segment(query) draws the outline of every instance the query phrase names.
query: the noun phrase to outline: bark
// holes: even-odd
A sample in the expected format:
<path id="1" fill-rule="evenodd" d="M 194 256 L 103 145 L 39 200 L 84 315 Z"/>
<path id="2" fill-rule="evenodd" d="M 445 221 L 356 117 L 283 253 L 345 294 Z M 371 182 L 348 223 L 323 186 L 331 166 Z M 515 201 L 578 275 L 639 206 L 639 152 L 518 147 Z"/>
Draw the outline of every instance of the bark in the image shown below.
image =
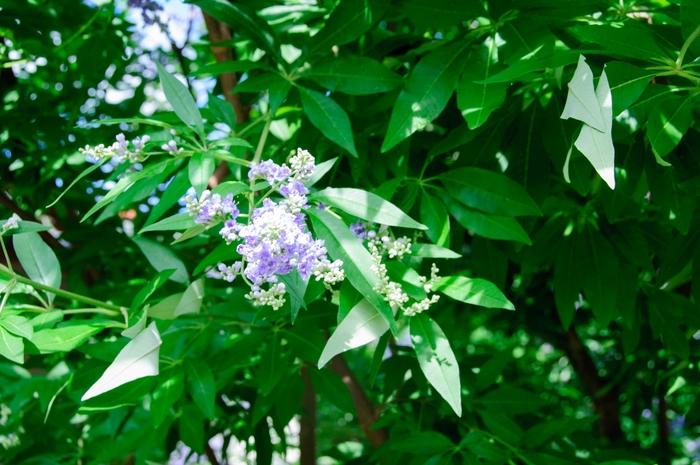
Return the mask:
<path id="1" fill-rule="evenodd" d="M 374 406 L 364 391 L 342 356 L 337 356 L 331 362 L 330 366 L 335 372 L 339 374 L 343 382 L 349 389 L 361 429 L 373 447 L 377 448 L 383 444 L 389 438 L 385 429 L 375 429 L 373 426 L 379 416 L 379 412 Z"/>
<path id="2" fill-rule="evenodd" d="M 622 438 L 622 432 L 620 424 L 619 394 L 617 386 L 604 390 L 607 383 L 598 373 L 594 360 L 574 329 L 569 329 L 564 336 L 564 349 L 575 371 L 580 378 L 593 402 L 597 413 L 600 419 L 599 426 L 601 435 L 612 441 L 616 441 Z"/>
<path id="3" fill-rule="evenodd" d="M 303 408 L 300 425 L 300 465 L 316 465 L 316 396 L 314 387 L 308 371 L 308 366 L 303 366 L 301 374 L 305 387 L 303 395 L 302 404 Z"/>

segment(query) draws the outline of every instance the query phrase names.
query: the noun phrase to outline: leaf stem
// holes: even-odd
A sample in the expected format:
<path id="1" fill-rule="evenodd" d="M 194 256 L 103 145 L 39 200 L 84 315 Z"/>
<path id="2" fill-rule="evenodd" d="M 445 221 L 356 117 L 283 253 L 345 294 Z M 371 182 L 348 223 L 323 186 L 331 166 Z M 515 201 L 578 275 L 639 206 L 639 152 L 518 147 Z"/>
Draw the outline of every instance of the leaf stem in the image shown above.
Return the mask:
<path id="1" fill-rule="evenodd" d="M 272 116 L 268 116 L 265 123 L 255 152 L 252 160 L 252 164 L 258 163 L 260 160 L 270 128 L 272 121 Z"/>
<path id="2" fill-rule="evenodd" d="M 0 265 L 0 273 L 19 282 L 30 286 L 34 288 L 49 292 L 65 298 L 77 301 L 98 307 L 102 309 L 112 310 L 118 314 L 124 314 L 127 310 L 126 308 L 99 300 L 93 298 L 40 283 L 20 275 L 11 270 L 7 267 L 3 265 Z M 64 312 L 68 312 L 66 309 Z"/>
<path id="3" fill-rule="evenodd" d="M 690 46 L 700 35 L 700 25 L 698 25 L 692 33 L 688 37 L 682 46 L 678 57 L 676 61 L 677 68 L 681 68 L 686 54 Z"/>

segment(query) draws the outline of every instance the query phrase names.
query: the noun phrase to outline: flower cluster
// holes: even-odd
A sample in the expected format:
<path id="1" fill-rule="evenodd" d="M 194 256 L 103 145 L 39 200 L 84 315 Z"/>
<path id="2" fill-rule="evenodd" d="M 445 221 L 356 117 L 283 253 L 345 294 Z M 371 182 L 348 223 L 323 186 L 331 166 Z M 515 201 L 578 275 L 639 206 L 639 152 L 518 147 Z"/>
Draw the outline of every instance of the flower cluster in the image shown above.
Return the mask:
<path id="1" fill-rule="evenodd" d="M 130 141 L 128 141 L 123 133 L 116 135 L 116 140 L 112 145 L 106 146 L 103 143 L 96 146 L 91 146 L 87 145 L 78 151 L 98 162 L 104 159 L 112 159 L 120 163 L 128 160 L 133 163 L 143 160 L 145 145 L 151 140 L 147 134 L 142 137 L 137 137 Z"/>
<path id="2" fill-rule="evenodd" d="M 20 217 L 14 212 L 3 224 L 0 228 L 0 235 L 1 235 L 8 231 L 13 230 L 18 228 L 19 226 Z"/>
<path id="3" fill-rule="evenodd" d="M 355 223 L 350 226 L 350 230 L 358 237 L 367 241 L 367 246 L 373 261 L 372 269 L 380 279 L 375 289 L 389 304 L 393 310 L 401 310 L 405 315 L 410 317 L 428 310 L 434 304 L 439 300 L 439 295 L 432 294 L 433 288 L 438 279 L 438 267 L 432 263 L 430 277 L 419 276 L 418 280 L 426 295 L 424 299 L 411 301 L 411 299 L 398 282 L 391 280 L 386 266 L 383 260 L 385 256 L 391 259 L 400 259 L 411 251 L 411 240 L 407 237 L 394 238 L 389 232 L 387 227 L 383 225 L 376 229 L 364 223 Z"/>
<path id="4" fill-rule="evenodd" d="M 208 276 L 232 282 L 239 274 L 250 286 L 250 292 L 245 295 L 255 305 L 269 306 L 276 310 L 285 304 L 286 287 L 279 277 L 297 271 L 304 281 L 313 277 L 329 286 L 339 283 L 344 277 L 341 260 L 330 261 L 324 242 L 313 237 L 307 226 L 304 210 L 308 207 L 308 190 L 304 183 L 310 179 L 315 167 L 315 160 L 308 151 L 298 149 L 287 164 L 278 164 L 269 160 L 253 165 L 249 172 L 249 180 L 263 179 L 271 185 L 270 193 L 264 196 L 262 203 L 249 211 L 247 223 L 238 222 L 239 212 L 232 197 L 222 197 L 205 191 L 199 199 L 191 195 L 186 199 L 187 208 L 197 223 L 224 222 L 220 234 L 227 244 L 236 243 L 236 250 L 241 256 L 241 260 L 229 265 L 221 263 L 208 272 Z M 278 193 L 280 198 L 274 199 L 268 195 Z"/>
<path id="5" fill-rule="evenodd" d="M 239 214 L 239 210 L 234 200 L 232 194 L 228 194 L 222 197 L 220 194 L 214 193 L 208 190 L 204 190 L 198 199 L 193 189 L 184 198 L 186 210 L 194 217 L 197 224 L 209 224 L 231 218 L 227 222 L 232 220 L 235 221 Z"/>

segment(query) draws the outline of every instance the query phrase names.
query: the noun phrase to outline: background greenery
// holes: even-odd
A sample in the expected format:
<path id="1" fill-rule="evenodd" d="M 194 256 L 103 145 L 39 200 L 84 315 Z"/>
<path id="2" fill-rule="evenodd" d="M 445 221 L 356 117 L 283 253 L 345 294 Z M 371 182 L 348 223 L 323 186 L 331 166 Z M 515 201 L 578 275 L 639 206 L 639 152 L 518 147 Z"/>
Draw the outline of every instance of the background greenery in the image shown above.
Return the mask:
<path id="1" fill-rule="evenodd" d="M 4 463 L 156 463 L 184 461 L 226 463 L 226 453 L 259 463 L 561 464 L 700 464 L 700 404 L 697 400 L 700 315 L 700 217 L 695 207 L 700 190 L 696 117 L 700 87 L 700 3 L 693 0 L 511 0 L 465 1 L 433 0 L 289 2 L 198 0 L 181 9 L 194 15 L 183 44 L 168 35 L 164 49 L 143 48 L 144 20 L 170 33 L 169 17 L 156 2 L 106 3 L 1 0 L 0 5 L 0 158 L 2 219 L 13 213 L 51 228 L 41 235 L 61 264 L 63 292 L 50 312 L 38 309 L 29 287 L 15 287 L 0 318 L 0 376 L 0 460 Z M 209 136 L 240 136 L 254 145 L 266 135 L 264 157 L 282 161 L 296 147 L 308 148 L 320 161 L 339 158 L 321 185 L 362 188 L 384 197 L 430 228 L 417 240 L 452 249 L 460 258 L 413 258 L 404 264 L 424 271 L 436 260 L 443 275 L 488 280 L 501 290 L 516 310 L 483 308 L 459 285 L 428 312 L 445 332 L 460 368 L 462 415 L 458 417 L 424 377 L 405 332 L 346 353 L 319 371 L 316 366 L 327 336 L 359 297 L 349 284 L 334 298 L 306 294 L 308 304 L 292 325 L 288 308 L 274 313 L 249 306 L 241 289 L 207 279 L 203 300 L 191 295 L 220 240 L 210 233 L 173 245 L 171 231 L 134 233 L 177 210 L 176 200 L 187 188 L 187 163 L 140 181 L 82 224 L 81 219 L 114 183 L 121 170 L 93 170 L 53 206 L 47 207 L 88 166 L 77 148 L 111 142 L 116 134 L 168 136 L 161 128 L 131 119 L 158 108 L 152 120 L 187 131 L 161 97 L 154 61 L 185 78 L 197 97 Z M 613 97 L 616 189 L 611 191 L 576 148 L 571 151 L 569 184 L 561 171 L 582 123 L 560 119 L 571 77 L 582 53 L 598 76 L 605 66 Z M 156 306 L 173 314 L 184 297 L 188 315 L 157 321 L 163 340 L 160 375 L 138 380 L 84 403 L 79 400 L 127 342 L 111 313 L 82 312 L 89 303 L 80 295 L 126 307 Z M 222 162 L 212 169 L 215 183 L 239 178 L 239 165 Z M 12 316 L 31 318 L 31 331 L 12 326 Z M 251 158 L 250 148 L 230 147 L 233 157 Z M 156 272 L 172 266 L 181 270 L 179 280 Z M 36 244 L 29 248 L 50 263 L 52 254 Z M 109 90 L 126 90 L 126 97 L 109 102 Z M 159 249 L 160 263 L 143 243 Z"/>

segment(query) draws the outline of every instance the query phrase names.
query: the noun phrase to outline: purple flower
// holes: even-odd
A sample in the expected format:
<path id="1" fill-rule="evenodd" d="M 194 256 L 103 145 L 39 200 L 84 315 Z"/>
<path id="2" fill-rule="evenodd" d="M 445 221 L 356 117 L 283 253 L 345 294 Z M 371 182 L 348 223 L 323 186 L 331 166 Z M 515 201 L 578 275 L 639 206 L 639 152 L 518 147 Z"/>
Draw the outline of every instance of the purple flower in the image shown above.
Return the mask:
<path id="1" fill-rule="evenodd" d="M 249 180 L 260 179 L 264 179 L 271 184 L 286 180 L 291 175 L 291 171 L 289 167 L 285 165 L 279 165 L 270 160 L 266 160 L 251 166 L 251 167 L 248 173 Z"/>
<path id="2" fill-rule="evenodd" d="M 351 224 L 349 228 L 352 233 L 359 238 L 364 239 L 368 238 L 367 237 L 367 230 L 365 224 L 361 222 L 358 222 Z"/>

